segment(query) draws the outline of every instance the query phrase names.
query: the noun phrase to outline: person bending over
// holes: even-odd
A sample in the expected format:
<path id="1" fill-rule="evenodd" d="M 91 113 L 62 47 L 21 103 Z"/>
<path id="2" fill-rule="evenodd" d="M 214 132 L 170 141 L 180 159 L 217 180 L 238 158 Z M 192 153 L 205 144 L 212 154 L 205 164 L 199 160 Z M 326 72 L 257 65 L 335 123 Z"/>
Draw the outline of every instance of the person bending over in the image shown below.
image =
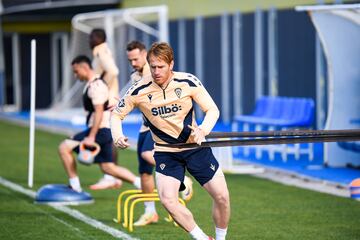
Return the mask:
<path id="1" fill-rule="evenodd" d="M 96 155 L 94 163 L 97 163 L 102 171 L 120 180 L 120 179 L 133 184 L 138 188 L 140 188 L 140 178 L 136 176 L 126 168 L 115 165 L 112 158 L 112 153 L 113 143 L 109 126 L 109 121 L 110 113 L 107 109 L 109 95 L 109 91 L 105 82 L 95 74 L 91 66 L 91 63 L 89 58 L 85 56 L 77 56 L 72 62 L 72 68 L 75 75 L 80 81 L 85 81 L 86 83 L 83 93 L 83 101 L 84 109 L 88 112 L 87 119 L 87 129 L 78 133 L 69 139 L 62 141 L 58 148 L 60 157 L 64 166 L 66 172 L 69 178 L 69 183 L 71 188 L 76 191 L 81 192 L 82 190 L 77 172 L 75 159 L 72 153 L 74 151 L 78 153 L 80 142 L 88 146 L 93 146 L 96 142 L 101 148 L 100 152 Z"/>

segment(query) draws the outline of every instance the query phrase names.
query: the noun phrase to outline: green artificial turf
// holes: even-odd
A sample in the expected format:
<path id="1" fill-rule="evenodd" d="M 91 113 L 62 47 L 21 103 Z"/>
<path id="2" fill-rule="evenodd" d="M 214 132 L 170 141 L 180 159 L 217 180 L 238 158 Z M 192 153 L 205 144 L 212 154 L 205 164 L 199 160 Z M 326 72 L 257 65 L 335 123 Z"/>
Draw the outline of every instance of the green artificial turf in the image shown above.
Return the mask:
<path id="1" fill-rule="evenodd" d="M 226 175 L 231 198 L 231 218 L 227 239 L 293 239 L 301 240 L 306 239 L 328 240 L 334 239 L 360 239 L 360 202 L 347 198 L 343 198 L 292 187 L 245 175 Z M 94 228 L 65 214 L 47 206 L 34 204 L 31 198 L 8 189 L 0 185 L 0 239 L 115 239 L 111 235 Z M 27 182 L 28 140 L 29 136 L 27 128 L 0 121 L 0 176 L 8 180 L 27 188 Z M 89 185 L 94 183 L 103 175 L 95 164 L 89 167 L 78 164 L 79 175 L 84 190 L 90 192 L 95 200 L 95 204 L 72 207 L 89 216 L 121 231 L 128 233 L 121 225 L 115 223 L 112 219 L 116 217 L 116 198 L 121 191 L 132 188 L 130 184 L 126 184 L 119 190 L 92 191 L 88 189 Z M 54 183 L 67 184 L 67 178 L 57 154 L 57 146 L 65 136 L 36 131 L 34 185 L 33 190 L 35 191 L 45 184 Z M 144 227 L 135 229 L 131 236 L 145 240 L 172 239 L 190 239 L 188 235 L 182 230 L 165 221 L 166 213 L 158 202 L 157 207 L 161 216 L 159 223 Z M 194 198 L 188 204 L 199 226 L 209 234 L 214 235 L 214 228 L 211 217 L 211 201 L 207 194 L 196 182 Z M 120 150 L 119 155 L 119 163 L 137 173 L 137 162 L 135 152 L 130 150 Z M 136 210 L 136 218 L 144 211 L 142 206 Z"/>

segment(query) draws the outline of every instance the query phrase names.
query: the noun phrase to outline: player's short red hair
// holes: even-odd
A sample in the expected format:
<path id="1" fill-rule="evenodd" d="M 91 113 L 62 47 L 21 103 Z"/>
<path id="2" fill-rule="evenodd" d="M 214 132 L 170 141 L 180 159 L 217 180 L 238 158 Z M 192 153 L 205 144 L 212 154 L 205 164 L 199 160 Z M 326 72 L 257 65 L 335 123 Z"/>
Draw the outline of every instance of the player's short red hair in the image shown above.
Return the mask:
<path id="1" fill-rule="evenodd" d="M 169 64 L 174 60 L 174 56 L 172 47 L 167 43 L 163 42 L 155 42 L 157 43 L 153 43 L 148 52 L 147 58 L 148 62 L 149 62 L 151 56 L 153 56 L 162 60 Z"/>

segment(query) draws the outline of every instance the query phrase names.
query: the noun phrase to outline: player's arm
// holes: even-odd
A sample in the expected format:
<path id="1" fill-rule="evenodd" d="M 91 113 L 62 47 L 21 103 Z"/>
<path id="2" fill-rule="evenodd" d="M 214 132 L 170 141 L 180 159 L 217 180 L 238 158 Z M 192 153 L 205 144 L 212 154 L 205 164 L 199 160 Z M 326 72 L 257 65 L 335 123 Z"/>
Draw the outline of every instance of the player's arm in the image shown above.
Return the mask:
<path id="1" fill-rule="evenodd" d="M 130 146 L 130 144 L 126 141 L 128 140 L 123 133 L 122 126 L 122 120 L 119 116 L 119 115 L 115 113 L 114 115 L 112 112 L 110 120 L 111 132 L 114 144 L 116 147 L 125 149 L 126 148 Z"/>
<path id="2" fill-rule="evenodd" d="M 127 137 L 124 135 L 122 127 L 122 122 L 126 115 L 131 112 L 135 105 L 134 100 L 131 96 L 125 95 L 125 97 L 120 100 L 116 107 L 111 113 L 110 124 L 113 141 L 116 147 L 122 148 L 126 148 L 130 146 L 130 145 L 127 141 Z"/>
<path id="3" fill-rule="evenodd" d="M 194 139 L 199 145 L 205 140 L 205 136 L 209 134 L 215 125 L 220 115 L 219 110 L 212 98 L 207 91 L 202 85 L 196 84 L 198 86 L 193 88 L 192 95 L 193 100 L 197 103 L 205 114 L 205 116 L 202 122 L 198 127 L 192 127 L 194 126 L 189 127 L 193 130 Z"/>

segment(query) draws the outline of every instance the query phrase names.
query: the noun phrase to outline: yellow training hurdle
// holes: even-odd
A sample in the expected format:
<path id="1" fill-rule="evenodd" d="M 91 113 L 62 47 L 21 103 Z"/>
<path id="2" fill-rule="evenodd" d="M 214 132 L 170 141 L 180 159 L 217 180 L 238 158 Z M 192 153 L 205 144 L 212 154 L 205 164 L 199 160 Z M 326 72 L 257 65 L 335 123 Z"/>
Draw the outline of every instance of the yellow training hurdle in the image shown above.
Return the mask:
<path id="1" fill-rule="evenodd" d="M 121 207 L 123 206 L 123 216 L 124 220 L 123 225 L 126 228 L 131 232 L 133 231 L 133 225 L 134 211 L 136 204 L 140 202 L 151 201 L 160 201 L 160 199 L 156 190 L 155 189 L 153 193 L 142 193 L 142 191 L 137 189 L 135 189 L 130 190 L 126 190 L 119 194 L 117 201 L 117 218 L 113 220 L 118 223 L 121 223 L 122 215 Z M 172 218 L 169 213 L 169 217 L 165 219 L 169 222 L 173 222 Z M 185 206 L 186 206 L 184 200 L 179 198 L 179 202 Z M 124 205 L 122 203 L 124 198 L 125 198 Z M 174 221 L 174 225 L 177 226 L 177 225 Z M 127 195 L 131 195 L 126 197 L 127 198 L 124 197 Z M 130 203 L 130 207 L 129 209 L 129 205 Z"/>

